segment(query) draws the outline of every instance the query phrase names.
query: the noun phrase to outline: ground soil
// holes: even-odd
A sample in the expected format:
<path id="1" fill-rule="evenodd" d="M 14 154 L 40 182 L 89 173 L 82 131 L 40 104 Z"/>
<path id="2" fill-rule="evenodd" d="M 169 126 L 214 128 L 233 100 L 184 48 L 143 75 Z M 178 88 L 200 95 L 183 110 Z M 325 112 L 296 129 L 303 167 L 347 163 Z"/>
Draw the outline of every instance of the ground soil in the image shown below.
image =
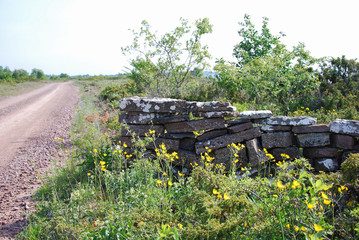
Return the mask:
<path id="1" fill-rule="evenodd" d="M 21 230 L 27 223 L 29 214 L 35 210 L 35 204 L 32 198 L 34 193 L 41 185 L 41 179 L 45 179 L 46 172 L 50 171 L 54 166 L 55 158 L 57 163 L 61 163 L 61 159 L 65 158 L 67 152 L 71 147 L 71 141 L 68 136 L 71 125 L 75 107 L 78 100 L 78 92 L 77 88 L 73 86 L 71 82 L 53 83 L 47 84 L 37 89 L 24 94 L 4 98 L 0 99 L 0 239 L 14 239 Z"/>

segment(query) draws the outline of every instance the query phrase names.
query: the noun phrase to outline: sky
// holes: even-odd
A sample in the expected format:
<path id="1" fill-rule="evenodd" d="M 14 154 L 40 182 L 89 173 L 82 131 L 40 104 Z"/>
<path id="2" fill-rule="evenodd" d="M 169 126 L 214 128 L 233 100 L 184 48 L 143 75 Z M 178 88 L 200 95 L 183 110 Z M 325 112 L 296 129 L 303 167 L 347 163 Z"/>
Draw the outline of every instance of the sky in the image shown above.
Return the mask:
<path id="1" fill-rule="evenodd" d="M 203 38 L 203 43 L 208 45 L 212 58 L 209 63 L 213 66 L 216 59 L 221 58 L 232 61 L 233 46 L 241 40 L 237 33 L 240 28 L 238 22 L 243 22 L 244 14 L 249 14 L 254 24 L 260 29 L 263 17 L 268 17 L 270 32 L 276 35 L 281 31 L 287 35 L 282 40 L 290 49 L 302 41 L 314 57 L 339 57 L 343 55 L 350 59 L 359 59 L 359 43 L 357 27 L 359 20 L 359 0 L 353 0 L 244 0 L 128 0 L 0 0 L 0 66 L 8 66 L 10 70 L 19 69 L 24 69 L 30 72 L 34 68 L 42 69 L 47 74 L 55 74 L 66 73 L 70 75 L 80 75 L 87 74 L 94 75 L 123 73 L 129 65 L 129 57 L 122 54 L 121 48 L 132 44 L 133 37 L 129 29 L 139 30 L 140 25 L 142 20 L 147 20 L 154 30 L 161 34 L 171 31 L 178 25 L 181 17 L 187 19 L 192 23 L 197 19 L 208 17 L 213 27 L 213 33 Z"/>

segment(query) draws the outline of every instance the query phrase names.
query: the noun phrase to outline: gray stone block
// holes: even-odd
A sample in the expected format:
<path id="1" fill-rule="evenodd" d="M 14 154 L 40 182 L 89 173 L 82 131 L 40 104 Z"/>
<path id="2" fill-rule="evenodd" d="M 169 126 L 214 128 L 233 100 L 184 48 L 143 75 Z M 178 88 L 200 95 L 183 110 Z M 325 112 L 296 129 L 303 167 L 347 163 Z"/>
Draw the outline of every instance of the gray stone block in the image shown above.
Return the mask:
<path id="1" fill-rule="evenodd" d="M 353 136 L 359 136 L 359 121 L 352 120 L 348 120 L 338 119 L 329 123 L 329 127 L 331 132 L 336 133 L 343 134 L 347 134 Z"/>
<path id="2" fill-rule="evenodd" d="M 307 134 L 298 134 L 297 136 L 298 142 L 300 147 L 313 147 L 328 146 L 330 143 L 330 134 L 328 133 L 311 133 Z"/>
<path id="3" fill-rule="evenodd" d="M 263 148 L 269 149 L 274 148 L 283 148 L 288 147 L 294 145 L 293 137 L 294 137 L 293 133 L 289 132 L 275 132 L 271 133 L 263 133 L 262 136 L 262 144 Z"/>

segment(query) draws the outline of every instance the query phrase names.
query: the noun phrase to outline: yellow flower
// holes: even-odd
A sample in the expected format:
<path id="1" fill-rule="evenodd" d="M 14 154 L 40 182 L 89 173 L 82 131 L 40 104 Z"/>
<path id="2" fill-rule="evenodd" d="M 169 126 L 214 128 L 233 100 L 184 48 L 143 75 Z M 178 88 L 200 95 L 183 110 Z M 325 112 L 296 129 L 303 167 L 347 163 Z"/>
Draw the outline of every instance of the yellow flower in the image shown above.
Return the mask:
<path id="1" fill-rule="evenodd" d="M 178 224 L 179 230 L 181 230 L 183 226 L 182 224 Z"/>
<path id="2" fill-rule="evenodd" d="M 100 161 L 99 164 L 103 166 L 107 163 L 104 161 Z"/>
<path id="3" fill-rule="evenodd" d="M 293 189 L 297 189 L 295 188 L 300 187 L 300 183 L 298 181 L 294 180 L 291 188 Z"/>
<path id="4" fill-rule="evenodd" d="M 308 204 L 307 205 L 310 210 L 311 210 L 316 207 L 315 206 L 315 205 L 310 203 Z"/>
<path id="5" fill-rule="evenodd" d="M 284 153 L 280 154 L 281 156 L 282 157 L 288 159 L 290 158 L 290 156 Z"/>
<path id="6" fill-rule="evenodd" d="M 286 188 L 285 184 L 284 186 L 280 180 L 277 181 L 277 186 L 280 190 L 284 190 Z"/>
<path id="7" fill-rule="evenodd" d="M 314 224 L 314 228 L 316 232 L 322 231 L 323 229 L 320 225 Z"/>
<path id="8" fill-rule="evenodd" d="M 353 204 L 352 201 L 349 201 L 347 204 L 347 206 L 351 206 Z"/>
<path id="9" fill-rule="evenodd" d="M 294 228 L 295 232 L 298 232 L 299 231 L 299 227 L 295 226 Z"/>
<path id="10" fill-rule="evenodd" d="M 273 196 L 276 198 L 278 198 L 278 195 L 274 194 Z"/>
<path id="11" fill-rule="evenodd" d="M 216 195 L 220 193 L 215 189 L 213 189 L 213 194 Z"/>
<path id="12" fill-rule="evenodd" d="M 97 153 L 97 149 L 92 150 L 96 153 Z"/>
<path id="13" fill-rule="evenodd" d="M 244 224 L 244 227 L 248 227 L 246 226 L 248 225 L 246 221 Z"/>
<path id="14" fill-rule="evenodd" d="M 186 174 L 183 174 L 178 171 L 178 175 L 181 177 L 185 175 Z"/>
<path id="15" fill-rule="evenodd" d="M 331 202 L 331 200 L 326 199 L 322 202 L 326 205 L 329 205 Z"/>
<path id="16" fill-rule="evenodd" d="M 161 180 L 160 180 L 158 180 L 156 181 L 159 186 L 162 182 Z"/>
<path id="17" fill-rule="evenodd" d="M 195 131 L 193 131 L 193 133 L 196 137 L 197 136 L 201 134 Z"/>
<path id="18" fill-rule="evenodd" d="M 290 224 L 287 224 L 286 227 L 288 229 L 290 229 Z"/>
<path id="19" fill-rule="evenodd" d="M 224 192 L 223 199 L 226 200 L 230 199 L 228 195 L 225 193 Z"/>
<path id="20" fill-rule="evenodd" d="M 221 199 L 222 199 L 222 197 L 220 193 L 218 193 L 217 197 Z"/>
<path id="21" fill-rule="evenodd" d="M 105 153 L 102 155 L 107 156 L 107 154 Z"/>
<path id="22" fill-rule="evenodd" d="M 86 174 L 89 176 L 91 176 L 91 173 Z"/>
<path id="23" fill-rule="evenodd" d="M 127 148 L 128 147 L 126 143 L 123 143 L 123 147 Z"/>
<path id="24" fill-rule="evenodd" d="M 241 167 L 241 171 L 245 171 L 245 168 Z"/>
<path id="25" fill-rule="evenodd" d="M 240 156 L 236 153 L 234 153 L 234 157 L 238 157 Z"/>
<path id="26" fill-rule="evenodd" d="M 301 229 L 304 233 L 306 230 L 307 229 L 303 226 L 302 225 Z"/>
<path id="27" fill-rule="evenodd" d="M 321 192 L 321 195 L 323 199 L 328 199 L 328 196 L 323 192 Z"/>
<path id="28" fill-rule="evenodd" d="M 172 186 L 173 184 L 169 179 L 168 184 L 168 186 Z"/>

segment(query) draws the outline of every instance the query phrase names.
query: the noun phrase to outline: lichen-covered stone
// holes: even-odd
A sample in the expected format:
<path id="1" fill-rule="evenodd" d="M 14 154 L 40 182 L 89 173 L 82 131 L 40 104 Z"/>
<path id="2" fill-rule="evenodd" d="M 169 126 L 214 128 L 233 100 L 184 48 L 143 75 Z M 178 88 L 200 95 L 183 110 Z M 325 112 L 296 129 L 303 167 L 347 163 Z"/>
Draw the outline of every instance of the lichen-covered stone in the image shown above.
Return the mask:
<path id="1" fill-rule="evenodd" d="M 338 152 L 336 148 L 330 148 L 327 147 L 323 148 L 305 148 L 303 149 L 303 153 L 304 157 L 312 159 L 325 158 L 335 158 L 338 156 Z"/>
<path id="2" fill-rule="evenodd" d="M 216 118 L 233 117 L 237 117 L 239 113 L 235 111 L 223 111 L 219 112 L 193 112 L 193 116 L 195 117 L 212 118 Z"/>
<path id="3" fill-rule="evenodd" d="M 261 119 L 268 118 L 272 117 L 272 112 L 269 110 L 261 110 L 257 111 L 244 111 L 239 113 L 239 116 L 244 119 Z"/>
<path id="4" fill-rule="evenodd" d="M 245 123 L 250 122 L 250 120 L 248 119 L 230 119 L 232 120 L 227 120 L 227 122 L 226 122 L 228 126 L 232 126 L 233 125 Z"/>
<path id="5" fill-rule="evenodd" d="M 239 143 L 253 139 L 261 136 L 261 132 L 260 132 L 259 128 L 255 127 L 257 128 L 252 128 L 238 133 L 232 134 L 228 134 L 204 141 L 195 143 L 195 147 L 196 153 L 199 154 L 205 152 L 207 147 L 214 150 L 217 149 L 227 147 L 229 144 L 234 143 Z"/>
<path id="6" fill-rule="evenodd" d="M 338 161 L 335 159 L 329 158 L 325 158 L 323 159 L 319 159 L 314 161 L 314 167 L 316 171 L 333 171 L 338 170 L 339 166 Z"/>
<path id="7" fill-rule="evenodd" d="M 316 118 L 309 117 L 305 116 L 293 117 L 279 116 L 277 117 L 273 117 L 262 120 L 256 120 L 255 123 L 267 125 L 275 125 L 294 126 L 309 125 L 316 124 L 317 120 Z"/>
<path id="8" fill-rule="evenodd" d="M 121 100 L 120 107 L 121 111 L 133 112 L 156 113 L 187 113 L 187 101 L 179 99 L 161 98 L 154 98 L 132 97 L 129 98 L 125 98 Z"/>
<path id="9" fill-rule="evenodd" d="M 346 134 L 354 136 L 359 136 L 359 121 L 351 120 L 350 120 L 337 119 L 329 123 L 329 127 L 331 132 L 335 133 Z"/>
<path id="10" fill-rule="evenodd" d="M 292 129 L 293 132 L 298 134 L 307 133 L 316 133 L 329 132 L 329 127 L 327 125 L 323 124 L 314 124 L 316 125 L 302 126 L 294 126 Z"/>
<path id="11" fill-rule="evenodd" d="M 217 101 L 213 101 L 209 102 L 187 102 L 187 108 L 189 112 L 226 112 L 226 111 L 230 112 L 234 112 L 236 111 L 236 107 L 232 106 L 231 105 L 229 102 Z"/>
<path id="12" fill-rule="evenodd" d="M 164 136 L 164 138 L 175 139 L 191 138 L 195 138 L 195 135 L 192 133 L 165 133 Z"/>
<path id="13" fill-rule="evenodd" d="M 225 123 L 224 119 L 218 118 L 215 118 L 211 119 L 204 119 L 182 122 L 165 124 L 165 129 L 166 127 L 167 132 L 176 133 L 181 133 L 197 131 L 202 130 L 217 129 L 221 129 L 225 128 Z"/>
<path id="14" fill-rule="evenodd" d="M 293 137 L 294 137 L 293 133 L 289 132 L 274 132 L 272 133 L 263 133 L 262 136 L 262 146 L 267 149 L 276 148 L 283 148 L 288 147 L 294 145 Z"/>
<path id="15" fill-rule="evenodd" d="M 119 122 L 129 124 L 150 124 L 153 119 L 164 117 L 169 115 L 168 113 L 164 114 L 165 113 L 159 114 L 161 113 L 145 113 L 133 112 L 129 112 L 127 113 L 123 113 L 119 115 Z"/>
<path id="16" fill-rule="evenodd" d="M 328 146 L 330 143 L 330 134 L 328 133 L 310 133 L 306 134 L 298 134 L 297 136 L 298 142 L 300 147 L 313 147 Z"/>

